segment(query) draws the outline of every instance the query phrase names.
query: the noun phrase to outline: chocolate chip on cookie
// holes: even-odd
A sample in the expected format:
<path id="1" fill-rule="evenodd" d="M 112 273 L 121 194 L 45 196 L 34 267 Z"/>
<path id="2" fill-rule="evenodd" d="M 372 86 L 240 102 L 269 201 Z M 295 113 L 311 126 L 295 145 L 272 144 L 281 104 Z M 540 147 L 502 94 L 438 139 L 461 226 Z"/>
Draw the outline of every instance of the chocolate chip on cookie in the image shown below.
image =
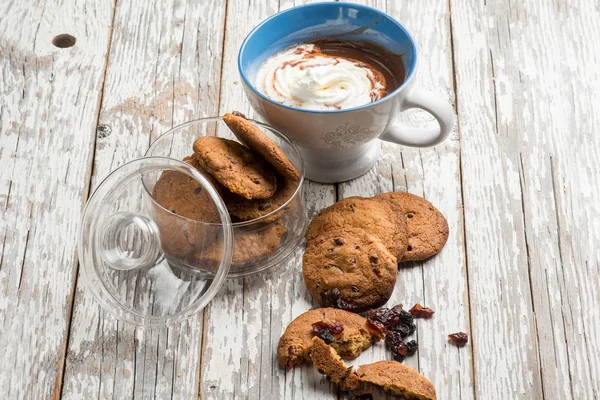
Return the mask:
<path id="1" fill-rule="evenodd" d="M 289 369 L 296 365 L 311 362 L 308 352 L 312 345 L 312 340 L 315 336 L 313 325 L 317 323 L 336 324 L 341 325 L 341 331 L 333 335 L 333 340 L 330 344 L 343 359 L 350 360 L 355 358 L 372 344 L 382 339 L 382 334 L 368 323 L 367 319 L 359 315 L 342 310 L 331 308 L 319 308 L 305 312 L 292 321 L 288 326 L 279 341 L 278 350 L 278 360 L 281 367 Z"/>
<path id="2" fill-rule="evenodd" d="M 204 136 L 197 139 L 192 146 L 201 166 L 217 180 L 229 190 L 248 199 L 262 199 L 272 197 L 276 191 L 277 185 L 274 173 L 269 164 L 256 155 L 249 149 L 235 141 L 211 136 Z"/>
<path id="3" fill-rule="evenodd" d="M 398 268 L 396 259 L 386 248 L 378 238 L 359 228 L 347 228 L 343 230 L 331 231 L 326 235 L 318 236 L 309 241 L 303 259 L 303 272 L 304 280 L 308 290 L 316 301 L 322 306 L 331 306 L 355 312 L 360 312 L 373 308 L 379 307 L 387 302 L 393 291 L 395 285 Z"/>
<path id="4" fill-rule="evenodd" d="M 223 116 L 223 120 L 241 142 L 260 155 L 278 171 L 281 175 L 290 180 L 295 181 L 299 181 L 301 176 L 299 171 L 280 148 L 263 132 L 255 125 L 251 122 L 241 113 L 234 111 Z"/>
<path id="5" fill-rule="evenodd" d="M 449 230 L 447 222 L 444 216 L 430 202 L 423 198 L 406 192 L 390 192 L 375 196 L 375 198 L 384 200 L 401 206 L 407 218 L 408 243 L 406 251 L 400 261 L 417 261 L 426 259 L 438 253 L 443 247 L 447 241 L 449 234 Z"/>
<path id="6" fill-rule="evenodd" d="M 360 366 L 357 372 L 359 379 L 364 382 L 383 388 L 385 392 L 408 399 L 429 400 L 436 400 L 436 394 L 435 388 L 432 383 L 416 370 L 402 363 L 395 361 L 381 361 Z M 368 387 L 365 387 L 365 392 L 368 392 Z"/>
<path id="7" fill-rule="evenodd" d="M 393 206 L 388 202 L 380 199 L 357 197 L 349 197 L 338 202 L 320 212 L 311 222 L 306 233 L 307 242 L 310 242 L 319 236 L 333 232 L 343 231 L 350 228 L 360 228 L 380 239 L 385 246 L 396 259 L 400 260 L 407 248 L 407 232 L 406 223 L 397 206 Z"/>

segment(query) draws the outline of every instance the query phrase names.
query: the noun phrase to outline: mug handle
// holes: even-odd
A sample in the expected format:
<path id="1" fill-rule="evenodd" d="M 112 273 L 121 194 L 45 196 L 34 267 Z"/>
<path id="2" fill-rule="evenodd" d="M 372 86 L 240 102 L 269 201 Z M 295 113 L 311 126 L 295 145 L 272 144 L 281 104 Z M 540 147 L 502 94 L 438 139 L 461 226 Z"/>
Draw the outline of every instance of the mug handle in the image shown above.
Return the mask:
<path id="1" fill-rule="evenodd" d="M 429 91 L 418 89 L 414 89 L 410 91 L 401 107 L 401 111 L 414 108 L 418 108 L 426 111 L 435 117 L 439 126 L 419 128 L 401 122 L 397 120 L 392 122 L 386 129 L 380 137 L 382 140 L 408 146 L 417 147 L 427 147 L 437 145 L 445 140 L 452 130 L 454 122 L 454 116 L 452 106 L 446 101 L 439 96 Z"/>

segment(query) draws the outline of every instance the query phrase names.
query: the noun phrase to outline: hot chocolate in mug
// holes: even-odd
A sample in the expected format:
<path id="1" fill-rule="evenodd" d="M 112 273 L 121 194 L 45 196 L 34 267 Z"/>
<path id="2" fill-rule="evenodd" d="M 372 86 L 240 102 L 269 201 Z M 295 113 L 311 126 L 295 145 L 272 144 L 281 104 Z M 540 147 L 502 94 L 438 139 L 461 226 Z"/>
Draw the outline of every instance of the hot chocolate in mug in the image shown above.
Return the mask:
<path id="1" fill-rule="evenodd" d="M 311 4 L 290 9 L 274 15 L 257 26 L 246 38 L 241 46 L 238 58 L 238 65 L 246 94 L 254 110 L 267 122 L 282 132 L 298 146 L 304 157 L 306 176 L 310 180 L 327 183 L 340 182 L 356 178 L 371 169 L 377 160 L 381 147 L 378 139 L 407 146 L 420 147 L 433 146 L 444 141 L 453 128 L 453 111 L 451 105 L 439 96 L 414 87 L 414 79 L 417 67 L 417 51 L 415 42 L 410 33 L 397 21 L 387 14 L 366 6 L 347 3 L 331 2 Z M 321 38 L 325 38 L 358 43 L 373 43 L 400 57 L 404 66 L 404 77 L 397 77 L 403 81 L 401 85 L 381 99 L 361 106 L 337 110 L 312 110 L 285 105 L 272 100 L 258 89 L 255 81 L 257 73 L 264 61 L 275 54 L 295 44 L 314 41 Z M 434 127 L 417 128 L 398 121 L 399 112 L 412 108 L 420 108 L 432 114 L 439 123 Z"/>

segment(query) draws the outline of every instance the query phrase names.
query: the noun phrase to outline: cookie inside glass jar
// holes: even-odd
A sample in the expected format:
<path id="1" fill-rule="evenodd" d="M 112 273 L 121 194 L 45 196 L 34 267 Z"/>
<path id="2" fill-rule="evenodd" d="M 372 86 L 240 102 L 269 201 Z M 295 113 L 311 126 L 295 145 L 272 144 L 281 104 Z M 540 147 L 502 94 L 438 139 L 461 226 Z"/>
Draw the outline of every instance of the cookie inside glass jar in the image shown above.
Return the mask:
<path id="1" fill-rule="evenodd" d="M 269 128 L 248 120 L 239 113 L 228 113 L 221 119 L 213 118 L 215 129 L 208 126 L 186 132 L 187 152 L 177 154 L 177 158 L 182 159 L 195 168 L 208 179 L 223 200 L 229 212 L 234 231 L 234 254 L 230 274 L 244 274 L 273 264 L 291 251 L 301 239 L 306 223 L 306 217 L 302 199 L 298 194 L 302 179 L 301 171 L 295 165 L 298 161 L 294 154 L 297 150 L 287 140 L 272 134 Z M 194 223 L 219 224 L 209 203 L 204 200 L 201 188 L 196 187 L 183 177 L 166 174 L 158 179 L 152 194 L 154 199 L 160 206 L 162 214 L 175 214 L 184 222 L 174 223 L 165 216 L 159 223 L 166 255 L 180 259 L 183 264 L 197 266 L 201 269 L 206 265 L 214 265 L 216 260 L 223 251 L 223 243 L 218 238 L 209 243 L 195 232 Z M 171 143 L 162 144 L 161 155 L 167 152 L 169 157 L 175 158 L 171 147 L 177 148 L 176 140 L 171 137 Z M 241 142 L 224 137 L 223 131 L 233 133 Z M 205 241 L 204 245 L 197 248 L 192 244 Z"/>

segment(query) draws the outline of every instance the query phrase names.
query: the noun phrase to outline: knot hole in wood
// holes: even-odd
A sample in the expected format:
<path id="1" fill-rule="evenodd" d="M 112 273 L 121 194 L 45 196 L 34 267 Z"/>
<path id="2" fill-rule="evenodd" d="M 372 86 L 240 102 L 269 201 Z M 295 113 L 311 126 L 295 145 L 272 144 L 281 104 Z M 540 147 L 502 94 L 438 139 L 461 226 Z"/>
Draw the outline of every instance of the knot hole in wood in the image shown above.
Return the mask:
<path id="1" fill-rule="evenodd" d="M 59 48 L 68 48 L 73 46 L 76 42 L 76 38 L 73 36 L 69 34 L 59 34 L 53 38 L 52 43 L 55 46 Z"/>

